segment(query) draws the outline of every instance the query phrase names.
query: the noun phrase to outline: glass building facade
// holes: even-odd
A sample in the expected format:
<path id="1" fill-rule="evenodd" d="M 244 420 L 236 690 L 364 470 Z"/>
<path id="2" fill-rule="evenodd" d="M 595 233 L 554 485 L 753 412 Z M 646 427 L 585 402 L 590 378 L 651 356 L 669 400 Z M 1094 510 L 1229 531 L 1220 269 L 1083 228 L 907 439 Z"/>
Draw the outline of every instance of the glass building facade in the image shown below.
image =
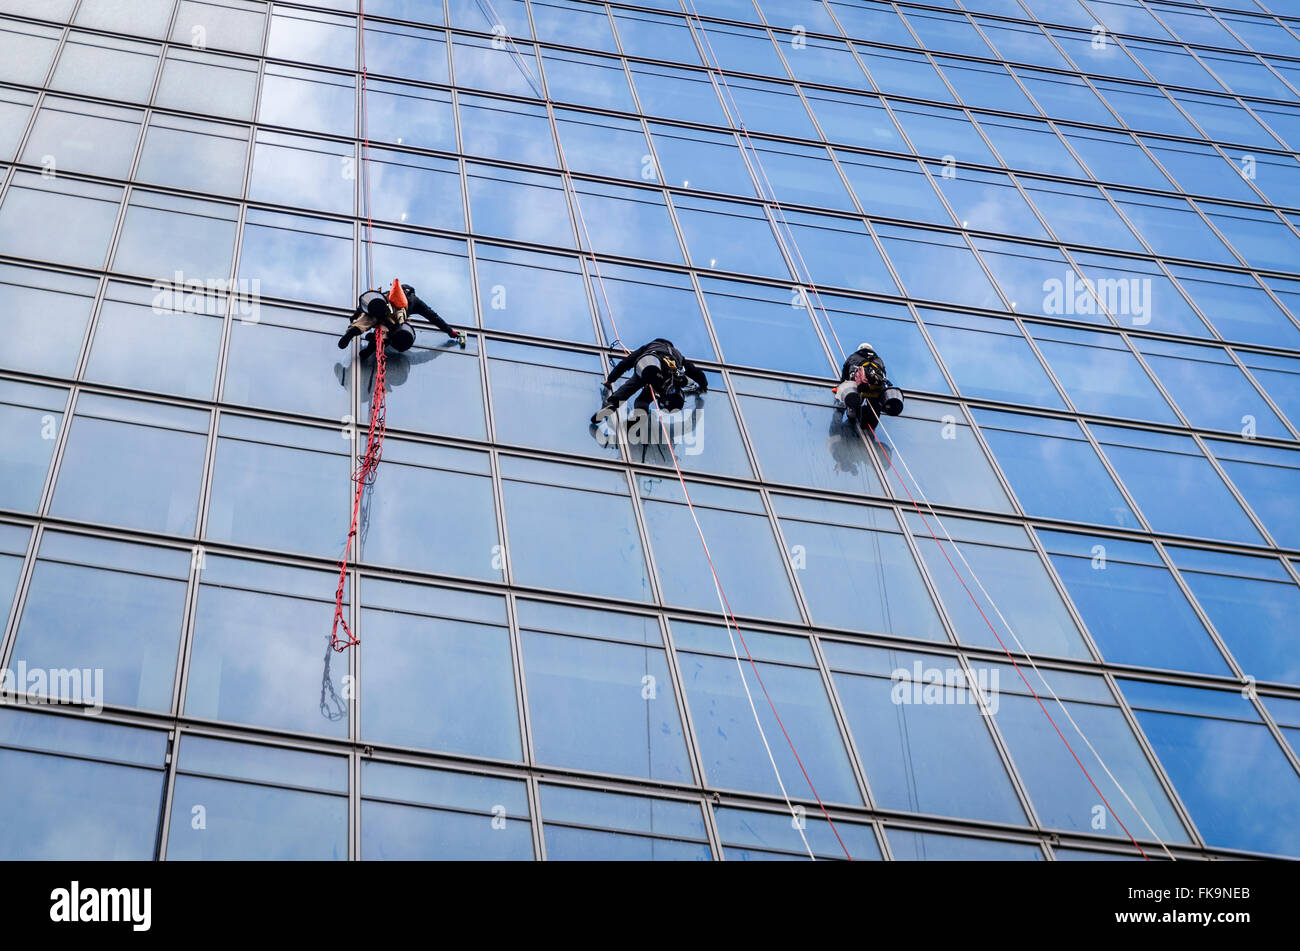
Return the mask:
<path id="1" fill-rule="evenodd" d="M 922 4 L 847 0 L 367 0 L 0 0 L 0 662 L 15 687 L 0 710 L 0 858 L 587 858 L 1122 859 L 1177 856 L 1300 855 L 1300 1 L 952 0 Z M 471 339 L 463 351 L 430 328 L 388 364 L 388 437 L 344 597 L 360 646 L 334 654 L 328 638 L 358 450 L 364 447 L 374 365 L 335 347 L 373 258 L 375 283 L 399 276 Z M 587 423 L 612 360 L 653 336 L 666 336 L 708 371 L 711 388 L 665 421 L 674 446 Z M 871 443 L 837 419 L 828 387 L 859 340 L 873 342 L 909 401 Z M 102 673 L 96 704 L 38 704 L 42 670 Z M 738 662 L 693 515 L 754 664 Z"/>

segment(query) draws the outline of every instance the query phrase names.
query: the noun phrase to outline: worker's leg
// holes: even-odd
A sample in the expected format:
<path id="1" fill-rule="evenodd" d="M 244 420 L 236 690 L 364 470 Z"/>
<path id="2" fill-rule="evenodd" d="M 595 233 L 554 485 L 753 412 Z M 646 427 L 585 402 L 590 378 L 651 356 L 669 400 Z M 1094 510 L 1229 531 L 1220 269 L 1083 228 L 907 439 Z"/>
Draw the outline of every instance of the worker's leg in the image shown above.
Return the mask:
<path id="1" fill-rule="evenodd" d="M 348 328 L 338 341 L 338 349 L 345 349 L 353 338 L 373 328 L 376 322 L 374 317 L 368 313 L 363 313 L 349 324 Z"/>
<path id="2" fill-rule="evenodd" d="M 651 387 L 645 386 L 637 397 L 633 404 L 634 412 L 640 413 L 644 413 L 648 412 L 649 408 L 655 397 Z"/>
<path id="3" fill-rule="evenodd" d="M 864 402 L 863 397 L 856 387 L 844 393 L 843 400 L 847 415 L 851 418 L 855 419 L 859 418 Z"/>
<path id="4" fill-rule="evenodd" d="M 639 375 L 634 372 L 622 385 L 607 396 L 598 410 L 591 418 L 591 423 L 597 423 L 603 418 L 615 412 L 620 405 L 635 394 L 645 386 Z"/>
<path id="5" fill-rule="evenodd" d="M 857 416 L 860 427 L 874 429 L 878 426 L 880 409 L 876 401 L 862 396 Z"/>

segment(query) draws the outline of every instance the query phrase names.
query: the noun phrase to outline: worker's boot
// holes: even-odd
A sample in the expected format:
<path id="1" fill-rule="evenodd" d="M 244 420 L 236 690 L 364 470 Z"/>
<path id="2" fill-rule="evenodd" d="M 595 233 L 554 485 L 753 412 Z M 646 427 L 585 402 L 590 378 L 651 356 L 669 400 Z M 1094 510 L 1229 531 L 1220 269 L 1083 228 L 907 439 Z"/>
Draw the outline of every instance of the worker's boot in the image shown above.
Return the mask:
<path id="1" fill-rule="evenodd" d="M 348 328 L 338 341 L 338 349 L 346 349 L 352 339 L 361 334 L 362 330 L 355 326 L 349 326 Z"/>
<path id="2" fill-rule="evenodd" d="M 594 425 L 598 424 L 604 419 L 615 412 L 617 407 L 612 401 L 607 399 L 602 404 L 598 410 L 592 416 L 590 421 Z"/>
<path id="3" fill-rule="evenodd" d="M 845 415 L 850 420 L 857 420 L 864 402 L 862 395 L 855 390 L 844 395 Z"/>

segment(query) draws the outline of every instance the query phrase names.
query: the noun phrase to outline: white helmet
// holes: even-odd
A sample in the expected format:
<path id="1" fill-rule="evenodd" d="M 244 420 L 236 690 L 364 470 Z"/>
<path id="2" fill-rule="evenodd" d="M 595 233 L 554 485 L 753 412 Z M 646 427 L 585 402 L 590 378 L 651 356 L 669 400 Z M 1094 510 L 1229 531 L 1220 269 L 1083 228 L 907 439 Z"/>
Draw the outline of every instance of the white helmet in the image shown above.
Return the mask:
<path id="1" fill-rule="evenodd" d="M 857 351 L 869 351 L 874 352 L 874 349 L 871 344 L 865 342 L 858 344 Z"/>

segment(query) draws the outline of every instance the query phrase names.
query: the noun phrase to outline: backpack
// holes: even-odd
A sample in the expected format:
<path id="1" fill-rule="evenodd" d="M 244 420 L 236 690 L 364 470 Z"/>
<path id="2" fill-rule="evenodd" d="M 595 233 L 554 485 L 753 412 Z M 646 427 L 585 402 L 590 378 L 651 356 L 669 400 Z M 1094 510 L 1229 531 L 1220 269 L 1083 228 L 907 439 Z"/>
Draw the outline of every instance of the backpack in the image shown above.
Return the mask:
<path id="1" fill-rule="evenodd" d="M 885 374 L 881 363 L 878 358 L 874 358 L 860 365 L 853 371 L 852 380 L 860 386 L 864 386 L 870 389 L 882 388 L 886 381 Z"/>

